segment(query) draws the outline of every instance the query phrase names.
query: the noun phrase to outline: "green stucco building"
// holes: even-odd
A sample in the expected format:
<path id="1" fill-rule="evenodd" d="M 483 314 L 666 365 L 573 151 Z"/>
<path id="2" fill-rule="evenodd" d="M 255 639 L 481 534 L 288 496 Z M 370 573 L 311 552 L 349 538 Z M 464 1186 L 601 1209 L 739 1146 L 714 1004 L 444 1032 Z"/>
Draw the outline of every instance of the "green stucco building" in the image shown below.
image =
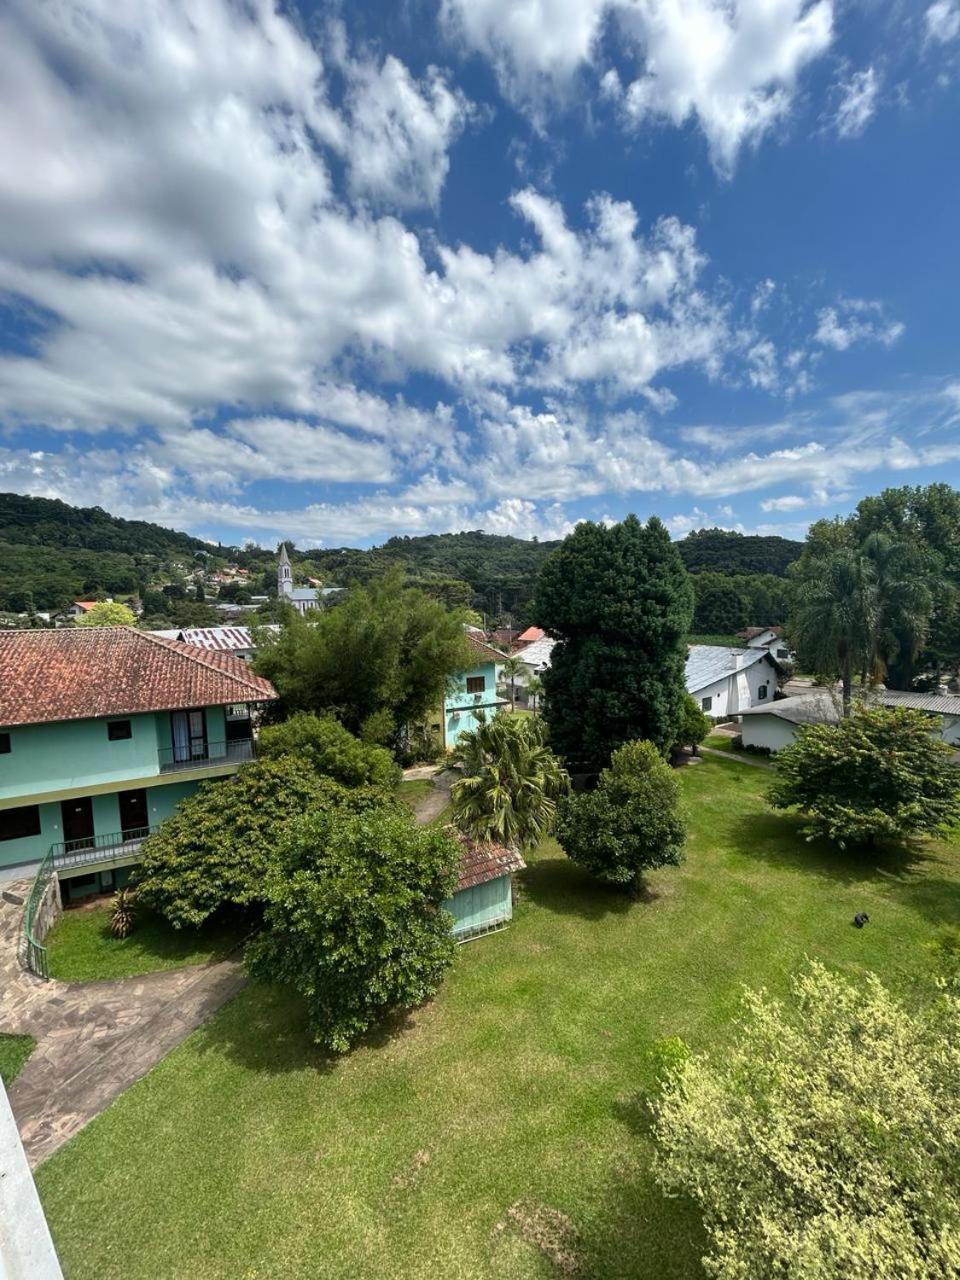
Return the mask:
<path id="1" fill-rule="evenodd" d="M 473 666 L 455 676 L 451 681 L 444 700 L 442 725 L 443 745 L 446 750 L 453 749 L 462 733 L 476 729 L 483 719 L 496 714 L 506 703 L 506 699 L 499 697 L 497 690 L 499 667 L 504 662 L 504 655 L 468 631 L 467 639 L 476 660 Z"/>
<path id="2" fill-rule="evenodd" d="M 49 851 L 66 901 L 122 884 L 143 840 L 202 780 L 228 776 L 254 755 L 250 708 L 275 698 L 274 689 L 239 659 L 223 653 L 208 652 L 126 627 L 0 632 L 0 880 L 22 879 L 34 873 Z"/>

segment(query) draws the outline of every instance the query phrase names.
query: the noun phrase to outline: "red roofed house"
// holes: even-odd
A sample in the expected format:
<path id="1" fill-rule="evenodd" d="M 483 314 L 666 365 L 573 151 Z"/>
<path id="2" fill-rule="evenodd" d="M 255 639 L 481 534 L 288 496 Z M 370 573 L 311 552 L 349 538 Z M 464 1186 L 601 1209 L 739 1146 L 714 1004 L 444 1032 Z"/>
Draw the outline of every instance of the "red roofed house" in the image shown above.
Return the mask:
<path id="1" fill-rule="evenodd" d="M 525 646 L 543 638 L 545 633 L 543 629 L 536 626 L 530 626 L 522 632 L 516 639 L 515 644 L 517 648 Z"/>
<path id="2" fill-rule="evenodd" d="M 225 653 L 200 649 L 126 627 L 0 632 L 0 881 L 31 875 L 48 855 L 66 900 L 109 889 L 124 881 L 144 837 L 205 779 L 227 777 L 255 755 L 249 708 L 275 699 L 275 689 L 240 659 Z"/>
<path id="3" fill-rule="evenodd" d="M 498 844 L 477 842 L 456 831 L 462 847 L 460 875 L 456 891 L 451 899 L 444 904 L 454 917 L 453 934 L 460 941 L 465 941 L 502 927 L 512 918 L 513 900 L 512 875 L 526 866 L 518 852 Z"/>

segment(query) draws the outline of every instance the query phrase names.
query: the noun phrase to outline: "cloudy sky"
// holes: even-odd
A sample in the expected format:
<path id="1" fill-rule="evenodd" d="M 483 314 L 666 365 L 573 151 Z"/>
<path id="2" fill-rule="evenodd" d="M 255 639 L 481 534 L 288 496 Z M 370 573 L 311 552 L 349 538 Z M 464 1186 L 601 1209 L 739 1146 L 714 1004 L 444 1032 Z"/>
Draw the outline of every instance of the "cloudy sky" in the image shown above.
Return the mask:
<path id="1" fill-rule="evenodd" d="M 368 545 L 395 534 L 470 528 L 548 538 L 582 520 L 659 513 L 677 536 L 703 524 L 799 536 L 809 523 L 887 485 L 960 479 L 960 0 L 350 0 L 350 4 L 223 0 L 7 0 L 0 10 L 0 489 L 51 496 L 232 541 Z"/>

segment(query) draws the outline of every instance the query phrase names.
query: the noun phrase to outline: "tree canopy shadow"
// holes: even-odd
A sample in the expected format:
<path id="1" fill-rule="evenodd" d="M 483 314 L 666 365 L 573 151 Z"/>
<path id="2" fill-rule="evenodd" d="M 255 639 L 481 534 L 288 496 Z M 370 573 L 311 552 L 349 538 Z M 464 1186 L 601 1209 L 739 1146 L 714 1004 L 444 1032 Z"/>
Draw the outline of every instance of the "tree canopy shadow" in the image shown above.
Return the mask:
<path id="1" fill-rule="evenodd" d="M 520 875 L 521 896 L 556 914 L 575 916 L 588 921 L 598 921 L 612 914 L 623 915 L 633 907 L 642 909 L 643 903 L 630 897 L 625 889 L 599 881 L 574 863 L 559 850 L 556 854 L 538 857 L 535 861 L 531 861 Z"/>
<path id="2" fill-rule="evenodd" d="M 758 858 L 778 868 L 803 871 L 849 885 L 876 878 L 894 882 L 910 883 L 921 878 L 930 857 L 919 843 L 889 844 L 840 848 L 823 839 L 808 841 L 802 833 L 803 819 L 794 814 L 771 810 L 741 816 L 732 823 L 730 833 L 737 846 L 745 855 Z"/>

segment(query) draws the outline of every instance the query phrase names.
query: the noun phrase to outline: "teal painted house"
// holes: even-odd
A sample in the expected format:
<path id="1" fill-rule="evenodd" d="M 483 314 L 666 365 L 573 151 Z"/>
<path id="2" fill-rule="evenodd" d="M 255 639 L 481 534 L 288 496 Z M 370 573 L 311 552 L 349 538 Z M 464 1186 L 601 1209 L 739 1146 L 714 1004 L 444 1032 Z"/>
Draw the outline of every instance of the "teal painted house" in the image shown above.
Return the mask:
<path id="1" fill-rule="evenodd" d="M 0 632 L 0 881 L 32 875 L 49 851 L 65 901 L 113 888 L 124 881 L 144 837 L 205 779 L 229 776 L 254 755 L 250 707 L 273 700 L 276 691 L 242 660 L 223 653 L 209 652 L 126 627 Z"/>
<path id="2" fill-rule="evenodd" d="M 496 714 L 508 701 L 497 694 L 499 667 L 505 656 L 468 632 L 467 638 L 476 658 L 475 665 L 452 678 L 444 700 L 442 725 L 444 749 L 448 750 L 455 746 L 461 734 L 476 728 L 482 720 Z"/>
<path id="3" fill-rule="evenodd" d="M 513 875 L 526 867 L 522 857 L 515 851 L 500 845 L 477 842 L 457 832 L 462 848 L 460 875 L 456 892 L 444 905 L 454 917 L 453 934 L 458 941 L 464 942 L 503 927 L 513 918 Z"/>

